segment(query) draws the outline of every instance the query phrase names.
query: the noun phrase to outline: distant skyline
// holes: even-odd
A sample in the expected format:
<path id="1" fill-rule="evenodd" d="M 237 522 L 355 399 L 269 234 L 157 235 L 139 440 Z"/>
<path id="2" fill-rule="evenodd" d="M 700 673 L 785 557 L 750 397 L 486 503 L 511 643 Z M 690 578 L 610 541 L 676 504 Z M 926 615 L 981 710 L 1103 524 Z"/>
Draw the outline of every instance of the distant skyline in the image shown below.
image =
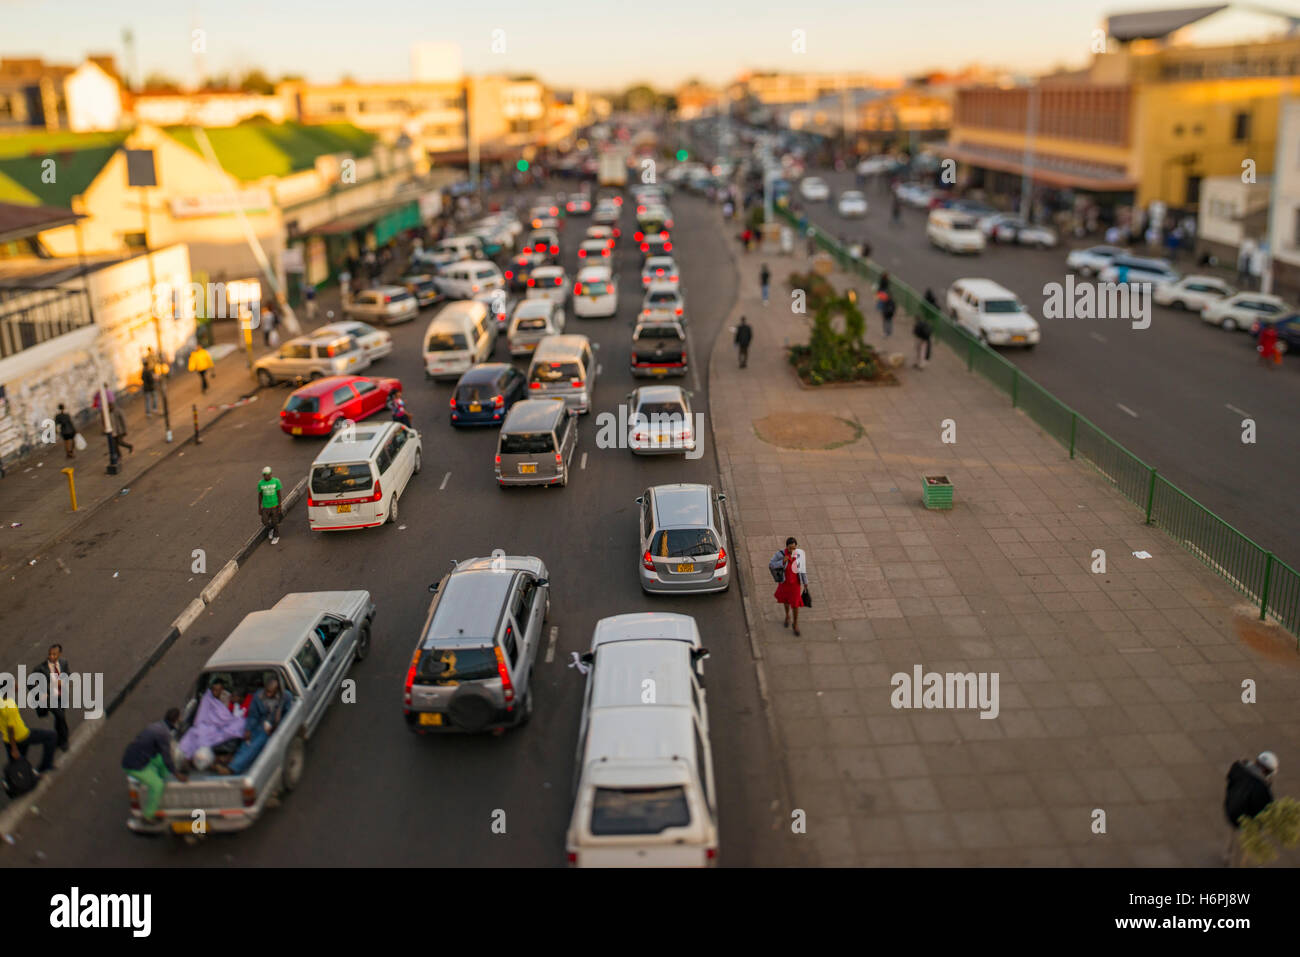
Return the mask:
<path id="1" fill-rule="evenodd" d="M 1087 64 L 1093 32 L 1112 13 L 1193 6 L 1190 0 L 1139 2 L 1095 0 L 927 0 L 869 7 L 858 0 L 832 0 L 805 7 L 759 0 L 733 11 L 684 0 L 665 0 L 652 4 L 596 4 L 566 0 L 488 0 L 468 6 L 415 0 L 141 0 L 116 4 L 95 0 L 0 0 L 0 56 L 36 55 L 55 62 L 76 63 L 90 53 L 111 53 L 127 73 L 122 33 L 133 32 L 140 77 L 160 72 L 188 85 L 197 77 L 191 39 L 194 28 L 206 30 L 205 74 L 240 73 L 258 67 L 272 77 L 297 73 L 314 82 L 333 82 L 346 73 L 361 81 L 409 80 L 413 42 L 459 43 L 463 68 L 470 73 L 532 73 L 552 86 L 618 90 L 638 81 L 669 89 L 693 77 L 715 84 L 746 70 L 830 72 L 852 70 L 891 76 L 957 69 L 974 63 L 1026 73 Z M 794 30 L 805 31 L 807 53 L 792 52 Z M 505 53 L 493 52 L 492 43 L 504 36 Z"/>

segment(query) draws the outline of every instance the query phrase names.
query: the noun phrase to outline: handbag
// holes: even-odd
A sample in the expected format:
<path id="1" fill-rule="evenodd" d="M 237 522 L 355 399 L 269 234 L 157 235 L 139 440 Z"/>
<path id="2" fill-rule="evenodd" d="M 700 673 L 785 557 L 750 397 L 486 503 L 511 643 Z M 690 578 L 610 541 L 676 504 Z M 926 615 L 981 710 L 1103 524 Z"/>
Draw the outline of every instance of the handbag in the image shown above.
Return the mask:
<path id="1" fill-rule="evenodd" d="M 87 441 L 81 433 L 76 433 L 74 436 L 74 445 L 77 450 L 82 451 L 86 450 L 87 446 Z"/>
<path id="2" fill-rule="evenodd" d="M 11 797 L 16 797 L 28 793 L 36 787 L 36 776 L 30 764 L 25 758 L 21 756 L 13 760 L 5 767 L 3 781 L 5 792 Z"/>
<path id="3" fill-rule="evenodd" d="M 808 588 L 805 584 L 802 591 L 801 599 L 803 607 L 811 607 L 812 603 L 810 593 Z"/>

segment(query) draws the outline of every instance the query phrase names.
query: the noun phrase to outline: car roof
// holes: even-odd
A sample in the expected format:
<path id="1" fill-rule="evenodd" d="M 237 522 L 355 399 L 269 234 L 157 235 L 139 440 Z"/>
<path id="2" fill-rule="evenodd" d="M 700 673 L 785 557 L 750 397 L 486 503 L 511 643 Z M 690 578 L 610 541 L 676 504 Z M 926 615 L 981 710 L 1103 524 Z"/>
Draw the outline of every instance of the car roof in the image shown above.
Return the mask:
<path id="1" fill-rule="evenodd" d="M 674 260 L 671 254 L 648 256 L 643 268 L 651 268 L 656 265 L 667 262 L 676 265 Z"/>
<path id="2" fill-rule="evenodd" d="M 204 666 L 207 671 L 250 662 L 280 663 L 289 659 L 322 613 L 341 603 L 334 600 L 353 592 L 308 592 L 287 594 L 273 608 L 254 612 L 246 616 L 212 655 Z"/>
<path id="3" fill-rule="evenodd" d="M 312 463 L 314 467 L 358 462 L 368 460 L 388 437 L 396 422 L 380 422 L 375 424 L 367 423 L 359 423 L 353 428 L 334 432 Z"/>
<path id="4" fill-rule="evenodd" d="M 551 316 L 557 305 L 548 298 L 521 299 L 517 304 L 513 315 L 517 317 L 535 318 Z"/>
<path id="5" fill-rule="evenodd" d="M 593 634 L 591 648 L 595 648 L 609 643 L 623 641 L 670 640 L 686 642 L 694 646 L 700 645 L 699 630 L 693 617 L 684 614 L 665 612 L 635 612 L 606 617 L 597 621 Z"/>
<path id="6" fill-rule="evenodd" d="M 343 376 L 332 376 L 319 379 L 309 382 L 290 393 L 295 396 L 322 396 L 343 385 L 366 377 L 347 375 Z"/>
<path id="7" fill-rule="evenodd" d="M 532 272 L 532 276 L 547 275 L 563 275 L 565 271 L 562 266 L 554 265 L 546 265 L 535 268 Z"/>
<path id="8" fill-rule="evenodd" d="M 486 315 L 487 307 L 483 302 L 472 300 L 457 300 L 446 305 L 430 322 L 427 330 L 431 330 L 442 325 L 459 327 L 460 323 L 468 319 L 473 319 L 480 315 Z"/>
<path id="9" fill-rule="evenodd" d="M 667 402 L 675 400 L 685 401 L 686 397 L 682 387 L 675 385 L 649 385 L 640 387 L 637 391 L 640 403 L 661 402 Z"/>
<path id="10" fill-rule="evenodd" d="M 593 265 L 581 269 L 578 274 L 577 279 L 580 282 L 588 282 L 599 279 L 607 281 L 612 280 L 612 271 L 609 266 Z"/>
<path id="11" fill-rule="evenodd" d="M 654 682 L 654 707 L 688 707 L 690 703 L 690 645 L 682 641 L 646 639 L 614 641 L 604 644 L 598 652 L 598 663 L 592 677 L 593 684 L 590 705 L 591 709 L 643 707 L 644 680 L 649 679 Z"/>
<path id="12" fill-rule="evenodd" d="M 567 406 L 562 398 L 531 398 L 516 402 L 510 409 L 501 429 L 501 433 L 543 431 L 554 428 L 558 420 L 567 413 Z"/>
<path id="13" fill-rule="evenodd" d="M 472 367 L 461 375 L 458 384 L 473 384 L 494 382 L 501 372 L 510 367 L 507 363 L 482 363 Z"/>
<path id="14" fill-rule="evenodd" d="M 954 281 L 953 286 L 958 287 L 980 298 L 999 297 L 1018 298 L 1013 292 L 993 280 L 982 278 L 963 278 Z"/>
<path id="15" fill-rule="evenodd" d="M 590 341 L 585 335 L 573 334 L 550 336 L 542 340 L 534 354 L 534 358 L 554 353 L 562 355 L 577 354 L 585 348 L 590 348 Z"/>
<path id="16" fill-rule="evenodd" d="M 445 644 L 453 644 L 466 639 L 481 639 L 490 643 L 494 640 L 507 597 L 518 574 L 515 570 L 500 571 L 495 569 L 472 566 L 468 568 L 458 567 L 449 574 L 436 599 L 437 609 L 421 642 L 422 648 Z"/>
<path id="17" fill-rule="evenodd" d="M 682 294 L 680 288 L 677 284 L 667 280 L 652 280 L 646 288 L 647 295 L 651 293 L 669 293 L 680 298 Z"/>
<path id="18" fill-rule="evenodd" d="M 653 487 L 656 527 L 709 527 L 712 523 L 711 511 L 709 507 L 710 489 L 709 485 L 694 483 L 680 483 Z"/>
<path id="19" fill-rule="evenodd" d="M 660 330 L 670 328 L 675 330 L 681 338 L 685 338 L 684 330 L 681 324 L 675 318 L 670 320 L 645 321 L 645 322 L 638 321 L 634 327 L 633 334 L 634 340 L 643 330 L 650 329 Z"/>
<path id="20" fill-rule="evenodd" d="M 390 284 L 385 284 L 372 287 L 366 290 L 362 290 L 362 292 L 373 292 L 388 295 L 392 295 L 400 293 L 406 293 L 407 291 L 404 287 Z"/>

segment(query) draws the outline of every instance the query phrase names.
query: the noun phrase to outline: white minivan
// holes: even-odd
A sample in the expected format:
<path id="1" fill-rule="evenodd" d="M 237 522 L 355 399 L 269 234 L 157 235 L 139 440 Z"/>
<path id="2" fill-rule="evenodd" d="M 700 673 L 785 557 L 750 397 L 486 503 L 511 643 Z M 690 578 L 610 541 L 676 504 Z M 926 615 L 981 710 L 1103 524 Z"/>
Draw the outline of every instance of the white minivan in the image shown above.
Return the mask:
<path id="1" fill-rule="evenodd" d="M 930 214 L 926 229 L 927 237 L 932 245 L 953 253 L 979 253 L 985 249 L 985 237 L 979 228 L 977 220 L 969 214 L 953 209 L 935 209 Z"/>
<path id="2" fill-rule="evenodd" d="M 397 520 L 399 500 L 413 475 L 421 470 L 421 440 L 418 431 L 397 422 L 356 423 L 337 430 L 312 464 L 309 481 L 307 508 L 310 529 L 334 531 L 373 527 Z"/>
<path id="3" fill-rule="evenodd" d="M 427 379 L 455 379 L 474 365 L 487 361 L 494 351 L 498 324 L 492 320 L 488 304 L 478 301 L 457 301 L 449 304 L 434 317 L 427 328 L 424 338 L 423 354 Z"/>
<path id="4" fill-rule="evenodd" d="M 610 269 L 604 266 L 592 266 L 581 269 L 575 281 L 572 294 L 572 311 L 575 318 L 606 318 L 616 316 L 618 308 L 618 284 Z"/>
<path id="5" fill-rule="evenodd" d="M 574 809 L 565 841 L 569 864 L 578 867 L 697 867 L 716 865 L 718 848 L 717 806 L 702 660 L 708 657 L 693 617 L 660 611 L 609 616 L 597 622 L 590 651 L 581 659 L 592 667 L 587 677 L 577 751 Z"/>
<path id="6" fill-rule="evenodd" d="M 1014 345 L 1032 348 L 1040 341 L 1040 328 L 1014 293 L 991 280 L 986 279 L 967 278 L 956 280 L 947 291 L 947 308 L 950 315 L 966 330 L 988 345 Z"/>
<path id="7" fill-rule="evenodd" d="M 459 260 L 474 259 L 480 259 L 484 257 L 483 243 L 479 235 L 465 234 L 444 239 L 438 242 L 433 248 L 434 253 L 439 255 L 454 254 Z"/>
<path id="8" fill-rule="evenodd" d="M 498 266 L 493 262 L 482 260 L 466 260 L 441 268 L 435 280 L 440 291 L 450 299 L 467 299 L 490 294 L 497 290 L 504 290 L 505 280 Z"/>

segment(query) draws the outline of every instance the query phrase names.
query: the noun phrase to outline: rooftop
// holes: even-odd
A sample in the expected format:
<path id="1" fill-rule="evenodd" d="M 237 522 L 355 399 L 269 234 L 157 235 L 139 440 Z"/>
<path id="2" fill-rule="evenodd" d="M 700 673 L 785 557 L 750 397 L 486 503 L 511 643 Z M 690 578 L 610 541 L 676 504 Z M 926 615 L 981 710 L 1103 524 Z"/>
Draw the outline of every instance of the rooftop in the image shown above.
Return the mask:
<path id="1" fill-rule="evenodd" d="M 351 153 L 359 158 L 369 155 L 377 139 L 374 135 L 346 123 L 311 125 L 289 122 L 278 124 L 265 120 L 253 119 L 232 127 L 206 129 L 206 133 L 221 166 L 227 173 L 242 181 L 252 181 L 268 176 L 282 177 L 313 168 L 317 158 L 328 154 Z M 178 142 L 197 153 L 201 152 L 190 127 L 167 127 L 166 132 Z"/>

